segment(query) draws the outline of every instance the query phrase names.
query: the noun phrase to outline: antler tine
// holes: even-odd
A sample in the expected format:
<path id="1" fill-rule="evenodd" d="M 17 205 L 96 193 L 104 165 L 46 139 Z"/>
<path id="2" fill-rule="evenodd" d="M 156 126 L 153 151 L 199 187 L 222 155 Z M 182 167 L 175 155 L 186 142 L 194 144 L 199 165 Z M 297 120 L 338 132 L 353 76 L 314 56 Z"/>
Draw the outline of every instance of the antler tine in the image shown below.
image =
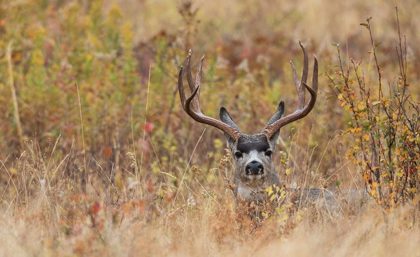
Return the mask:
<path id="1" fill-rule="evenodd" d="M 308 55 L 304 47 L 300 41 L 299 40 L 299 45 L 300 45 L 304 54 L 304 65 L 302 75 L 301 81 L 307 83 L 308 73 L 309 67 L 308 63 L 309 63 L 308 59 Z"/>
<path id="2" fill-rule="evenodd" d="M 188 114 L 197 121 L 201 120 L 200 119 L 200 116 L 205 116 L 200 112 L 202 111 L 198 112 L 191 108 L 191 104 L 196 96 L 200 88 L 201 87 L 197 87 L 187 99 L 186 98 L 184 109 L 187 113 Z"/>
<path id="3" fill-rule="evenodd" d="M 185 103 L 186 99 L 184 90 L 183 79 L 182 80 L 183 74 L 183 67 L 181 66 L 178 77 L 178 89 L 182 106 L 184 110 L 185 111 L 186 111 L 185 107 Z"/>
<path id="4" fill-rule="evenodd" d="M 202 64 L 203 66 L 204 55 L 201 59 L 198 68 L 195 85 L 194 86 L 190 68 L 191 50 L 190 50 L 186 61 L 187 69 L 187 80 L 191 91 L 191 95 L 186 99 L 183 84 L 183 68 L 181 67 L 178 78 L 178 88 L 182 105 L 185 112 L 191 117 L 198 122 L 210 125 L 217 128 L 221 130 L 228 135 L 235 141 L 239 138 L 240 134 L 236 129 L 223 122 L 210 117 L 204 115 L 201 111 L 199 103 L 199 97 L 201 86 Z"/>
<path id="5" fill-rule="evenodd" d="M 186 70 L 187 74 L 186 75 L 189 88 L 191 93 L 196 89 L 196 85 L 194 85 L 192 76 L 191 71 L 191 62 L 192 50 L 190 49 L 187 56 L 186 63 Z M 192 103 L 192 107 L 194 110 L 199 112 L 200 111 L 199 106 L 199 99 L 193 99 Z M 199 97 L 199 94 L 196 96 Z"/>
<path id="6" fill-rule="evenodd" d="M 302 83 L 307 83 L 308 73 L 309 67 L 308 63 L 309 63 L 308 59 L 308 55 L 304 47 L 300 41 L 299 40 L 299 45 L 300 45 L 304 54 L 303 70 L 301 80 Z M 304 107 L 305 101 L 305 91 L 303 87 L 301 86 L 299 87 L 298 96 L 298 108 L 300 109 Z"/>
<path id="7" fill-rule="evenodd" d="M 185 60 L 186 65 L 186 69 L 187 75 L 186 74 L 188 84 L 191 91 L 192 92 L 193 92 L 195 88 L 193 82 L 193 78 L 192 78 L 190 62 L 191 62 L 192 50 L 190 49 L 188 53 L 186 61 Z"/>
<path id="8" fill-rule="evenodd" d="M 298 95 L 298 109 L 302 109 L 304 107 L 305 101 L 305 94 L 304 87 L 301 86 L 301 81 L 298 80 L 296 69 L 292 61 L 290 61 L 292 68 L 293 77 L 294 83 L 295 84 Z"/>
<path id="9" fill-rule="evenodd" d="M 312 83 L 312 87 L 316 94 L 318 90 L 318 63 L 317 59 L 315 55 L 313 55 L 314 57 L 314 65 L 313 74 Z M 316 98 L 316 95 L 315 96 Z"/>
<path id="10" fill-rule="evenodd" d="M 283 126 L 306 116 L 313 108 L 315 104 L 317 96 L 318 84 L 318 63 L 316 58 L 314 55 L 314 65 L 312 83 L 312 88 L 306 84 L 308 66 L 304 64 L 304 69 L 301 84 L 297 79 L 296 70 L 292 62 L 292 68 L 294 81 L 296 86 L 298 90 L 298 107 L 295 112 L 280 119 L 265 128 L 262 133 L 264 133 L 269 139 Z M 311 96 L 309 103 L 303 108 L 305 103 L 304 98 L 304 87 L 308 90 Z M 301 44 L 305 56 L 306 52 Z M 301 95 L 301 91 L 303 92 Z"/>
<path id="11" fill-rule="evenodd" d="M 195 85 L 193 82 L 193 80 L 191 72 L 191 65 L 190 67 L 191 62 L 192 50 L 190 49 L 186 59 L 187 73 L 187 79 L 188 83 L 191 93 L 200 85 L 201 81 L 202 67 L 204 58 L 204 54 L 203 56 L 200 60 L 199 66 L 197 72 Z M 194 111 L 201 113 L 201 111 L 199 103 L 200 89 L 199 89 L 196 94 L 196 98 L 192 99 L 192 107 Z"/>
<path id="12" fill-rule="evenodd" d="M 200 113 L 201 113 L 201 110 L 199 102 L 200 93 L 201 85 L 202 69 L 204 58 L 204 54 L 203 56 L 200 60 L 199 65 L 197 71 L 196 79 L 195 88 L 198 88 L 196 95 L 196 97 L 194 98 L 192 103 L 193 105 L 194 110 Z"/>
<path id="13" fill-rule="evenodd" d="M 299 82 L 298 78 L 295 66 L 294 66 L 293 62 L 290 61 L 292 68 L 293 78 L 298 94 L 298 109 L 302 109 L 304 107 L 305 101 L 305 92 L 304 87 L 300 85 L 302 82 L 307 83 L 308 73 L 308 56 L 306 51 L 304 47 L 300 41 L 299 40 L 299 45 L 300 45 L 304 54 L 303 70 L 301 79 Z"/>

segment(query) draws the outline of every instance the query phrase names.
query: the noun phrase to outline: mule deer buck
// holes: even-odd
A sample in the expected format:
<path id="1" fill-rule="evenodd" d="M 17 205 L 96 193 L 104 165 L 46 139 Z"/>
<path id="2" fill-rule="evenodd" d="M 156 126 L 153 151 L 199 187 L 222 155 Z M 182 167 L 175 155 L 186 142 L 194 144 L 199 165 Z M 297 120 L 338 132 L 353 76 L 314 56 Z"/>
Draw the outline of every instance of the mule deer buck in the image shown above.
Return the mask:
<path id="1" fill-rule="evenodd" d="M 191 50 L 186 58 L 186 69 L 181 67 L 178 79 L 178 86 L 180 98 L 183 108 L 188 115 L 196 121 L 202 123 L 215 127 L 223 131 L 235 162 L 234 175 L 233 181 L 235 185 L 233 191 L 235 197 L 249 203 L 254 202 L 259 203 L 267 200 L 267 194 L 264 193 L 265 189 L 273 185 L 280 187 L 281 185 L 272 158 L 273 153 L 276 148 L 276 143 L 279 136 L 280 130 L 283 126 L 303 118 L 310 113 L 316 103 L 318 86 L 318 63 L 315 56 L 312 81 L 312 87 L 307 85 L 308 71 L 308 56 L 306 51 L 302 44 L 300 43 L 304 56 L 304 65 L 301 80 L 299 80 L 295 67 L 291 61 L 294 83 L 296 87 L 298 95 L 297 109 L 291 114 L 284 116 L 285 105 L 283 101 L 280 102 L 276 111 L 261 132 L 253 135 L 247 135 L 241 132 L 225 108 L 221 106 L 220 113 L 220 120 L 209 117 L 203 114 L 201 110 L 199 100 L 201 84 L 202 69 L 204 56 L 201 59 L 199 64 L 195 84 L 193 81 L 190 65 L 191 59 Z M 330 206 L 335 200 L 335 193 L 328 190 L 324 190 L 314 188 L 310 189 L 297 190 L 300 199 L 304 198 L 308 201 L 312 202 L 323 198 Z M 185 70 L 188 84 L 192 94 L 186 99 L 183 83 L 183 79 Z M 305 106 L 305 89 L 310 93 L 310 99 Z"/>

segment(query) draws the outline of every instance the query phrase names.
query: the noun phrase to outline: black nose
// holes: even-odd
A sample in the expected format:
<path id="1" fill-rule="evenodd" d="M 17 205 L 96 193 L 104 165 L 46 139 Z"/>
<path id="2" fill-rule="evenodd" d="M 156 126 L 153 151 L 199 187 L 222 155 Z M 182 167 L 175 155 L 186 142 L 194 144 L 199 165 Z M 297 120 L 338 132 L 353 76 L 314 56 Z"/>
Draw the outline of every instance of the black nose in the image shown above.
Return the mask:
<path id="1" fill-rule="evenodd" d="M 263 174 L 264 170 L 262 164 L 256 161 L 253 161 L 247 165 L 245 169 L 246 173 L 246 175 L 258 175 Z"/>

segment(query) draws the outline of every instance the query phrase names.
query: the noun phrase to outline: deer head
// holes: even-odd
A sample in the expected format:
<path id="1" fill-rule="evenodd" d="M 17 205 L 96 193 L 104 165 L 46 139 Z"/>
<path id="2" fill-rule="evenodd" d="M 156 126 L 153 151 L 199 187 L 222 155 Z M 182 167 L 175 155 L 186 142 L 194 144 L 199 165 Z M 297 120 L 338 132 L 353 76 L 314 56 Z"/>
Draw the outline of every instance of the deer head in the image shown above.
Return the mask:
<path id="1" fill-rule="evenodd" d="M 204 115 L 201 110 L 199 102 L 202 68 L 204 56 L 201 59 L 198 68 L 195 83 L 193 81 L 190 65 L 191 55 L 191 49 L 186 60 L 186 75 L 191 94 L 187 99 L 185 95 L 183 83 L 184 71 L 182 66 L 180 70 L 178 80 L 178 86 L 180 98 L 183 108 L 188 115 L 196 121 L 202 123 L 213 126 L 223 131 L 235 162 L 234 179 L 235 186 L 234 194 L 249 202 L 264 200 L 265 196 L 261 191 L 271 185 L 281 185 L 272 160 L 272 154 L 275 150 L 277 140 L 280 132 L 280 128 L 287 124 L 291 123 L 304 117 L 312 110 L 315 104 L 317 96 L 318 80 L 318 65 L 317 60 L 314 56 L 314 66 L 312 82 L 312 88 L 307 85 L 308 69 L 308 58 L 307 53 L 302 44 L 299 42 L 304 54 L 304 65 L 301 80 L 299 81 L 295 67 L 291 61 L 293 78 L 298 94 L 298 100 L 297 109 L 292 113 L 283 117 L 285 107 L 283 101 L 281 101 L 275 113 L 268 122 L 262 132 L 252 135 L 247 135 L 241 132 L 225 108 L 221 106 L 220 113 L 220 120 L 215 119 Z M 305 106 L 305 89 L 309 91 L 311 98 Z"/>

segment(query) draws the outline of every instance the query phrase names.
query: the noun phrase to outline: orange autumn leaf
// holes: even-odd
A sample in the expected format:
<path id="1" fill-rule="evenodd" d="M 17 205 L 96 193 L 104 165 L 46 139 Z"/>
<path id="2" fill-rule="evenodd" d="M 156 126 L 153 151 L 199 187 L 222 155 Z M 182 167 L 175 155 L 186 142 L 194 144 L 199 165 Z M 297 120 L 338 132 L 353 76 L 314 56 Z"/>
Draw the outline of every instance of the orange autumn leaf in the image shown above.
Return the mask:
<path id="1" fill-rule="evenodd" d="M 93 203 L 90 207 L 89 210 L 91 214 L 96 215 L 98 214 L 101 208 L 100 204 L 97 202 Z"/>
<path id="2" fill-rule="evenodd" d="M 112 154 L 112 148 L 108 146 L 104 146 L 102 150 L 104 155 L 108 158 L 110 158 Z"/>

